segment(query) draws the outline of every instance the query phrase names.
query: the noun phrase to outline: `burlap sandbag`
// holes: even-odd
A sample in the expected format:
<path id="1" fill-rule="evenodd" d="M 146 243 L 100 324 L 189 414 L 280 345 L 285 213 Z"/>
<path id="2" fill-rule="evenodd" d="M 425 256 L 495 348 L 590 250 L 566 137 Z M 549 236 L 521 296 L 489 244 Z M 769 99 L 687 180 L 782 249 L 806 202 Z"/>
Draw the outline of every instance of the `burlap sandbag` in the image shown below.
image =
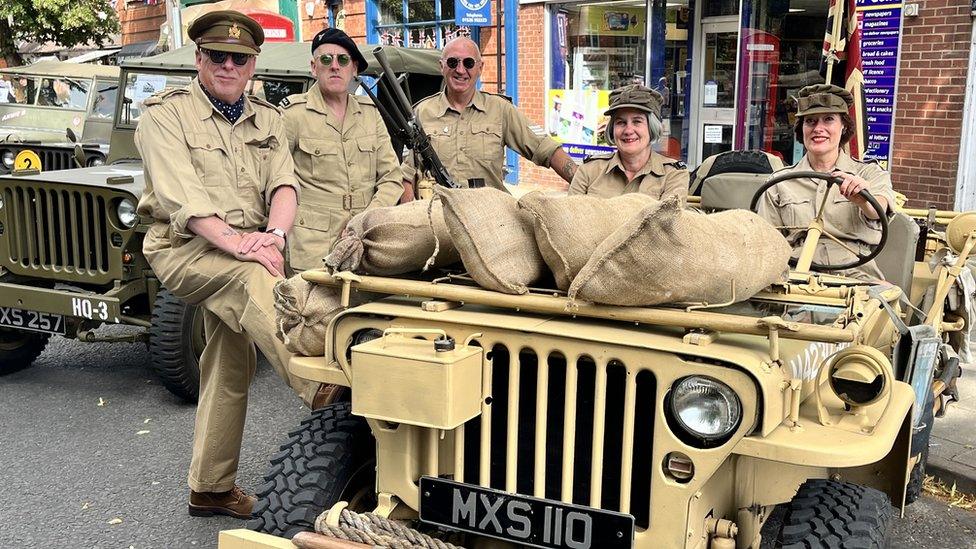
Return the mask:
<path id="1" fill-rule="evenodd" d="M 792 250 L 786 240 L 774 227 L 754 213 L 744 210 L 732 210 L 711 214 L 682 210 L 677 199 L 671 198 L 647 207 L 608 237 L 599 247 L 571 284 L 568 296 L 598 303 L 631 306 L 641 306 L 679 302 L 723 303 L 732 299 L 731 286 L 734 280 L 736 301 L 746 300 L 771 284 L 785 279 Z"/>
<path id="2" fill-rule="evenodd" d="M 273 289 L 277 324 L 277 336 L 290 352 L 304 356 L 320 356 L 324 354 L 325 333 L 329 321 L 342 309 L 340 305 L 341 288 L 312 283 L 302 279 L 300 274 L 278 282 Z"/>
<path id="3" fill-rule="evenodd" d="M 540 253 L 554 276 L 557 287 L 566 291 L 577 274 L 585 265 L 598 245 L 626 221 L 635 216 L 645 207 L 657 201 L 650 196 L 640 193 L 629 193 L 609 199 L 590 195 L 551 195 L 540 192 L 531 192 L 519 199 L 519 208 L 530 213 L 533 220 L 534 234 Z"/>
<path id="4" fill-rule="evenodd" d="M 440 246 L 433 265 L 439 267 L 458 262 L 460 258 L 452 243 L 444 218 L 441 204 L 435 201 L 428 217 L 429 200 L 419 200 L 398 206 L 377 208 L 362 212 L 352 218 L 347 226 L 347 234 L 338 240 L 325 260 L 326 266 L 337 271 L 349 271 L 380 276 L 396 275 L 421 270 L 435 249 L 435 232 Z"/>
<path id="5" fill-rule="evenodd" d="M 516 199 L 508 193 L 490 187 L 473 189 L 450 189 L 435 186 L 435 197 L 444 203 L 444 217 L 454 244 L 470 276 L 482 287 L 509 294 L 523 294 L 528 291 L 527 286 L 541 277 L 545 271 L 545 265 L 537 247 L 529 214 L 519 210 Z"/>

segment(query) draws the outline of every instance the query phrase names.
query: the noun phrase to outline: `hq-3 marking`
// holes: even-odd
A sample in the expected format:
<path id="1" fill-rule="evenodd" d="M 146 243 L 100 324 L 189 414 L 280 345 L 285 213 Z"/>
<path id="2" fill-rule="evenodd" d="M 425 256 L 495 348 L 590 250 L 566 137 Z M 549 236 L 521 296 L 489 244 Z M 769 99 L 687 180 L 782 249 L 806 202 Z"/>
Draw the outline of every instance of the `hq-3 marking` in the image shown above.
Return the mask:
<path id="1" fill-rule="evenodd" d="M 100 320 L 105 321 L 109 319 L 109 309 L 107 303 L 103 301 L 93 300 L 87 298 L 75 297 L 71 297 L 72 311 L 72 315 L 75 316 L 93 320 Z"/>

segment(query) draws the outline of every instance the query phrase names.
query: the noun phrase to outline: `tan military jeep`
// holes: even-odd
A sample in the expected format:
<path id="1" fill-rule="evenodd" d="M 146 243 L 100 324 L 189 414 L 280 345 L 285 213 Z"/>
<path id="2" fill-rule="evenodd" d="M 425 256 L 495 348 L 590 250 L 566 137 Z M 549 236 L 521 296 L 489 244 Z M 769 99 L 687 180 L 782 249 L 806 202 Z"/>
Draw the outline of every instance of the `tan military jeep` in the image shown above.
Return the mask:
<path id="1" fill-rule="evenodd" d="M 293 546 L 286 540 L 315 526 L 316 518 L 339 502 L 432 532 L 453 532 L 453 542 L 482 548 L 491 539 L 532 547 L 606 548 L 627 547 L 884 547 L 890 518 L 919 496 L 933 418 L 953 396 L 960 363 L 950 339 L 965 323 L 946 309 L 947 298 L 976 240 L 976 213 L 934 212 L 923 222 L 898 212 L 886 225 L 881 263 L 893 284 L 875 285 L 830 275 L 830 265 L 811 270 L 812 249 L 801 255 L 789 278 L 740 304 L 686 304 L 649 308 L 606 306 L 572 301 L 547 288 L 516 297 L 478 288 L 462 275 L 426 281 L 308 271 L 306 280 L 342 287 L 345 298 L 360 290 L 388 296 L 341 312 L 328 325 L 325 357 L 293 357 L 289 369 L 305 379 L 351 386 L 351 401 L 313 411 L 273 456 L 249 528 L 274 536 L 243 530 L 221 532 L 220 549 Z M 808 238 L 815 241 L 822 226 L 814 219 Z M 930 268 L 929 259 L 947 254 L 947 259 Z"/>

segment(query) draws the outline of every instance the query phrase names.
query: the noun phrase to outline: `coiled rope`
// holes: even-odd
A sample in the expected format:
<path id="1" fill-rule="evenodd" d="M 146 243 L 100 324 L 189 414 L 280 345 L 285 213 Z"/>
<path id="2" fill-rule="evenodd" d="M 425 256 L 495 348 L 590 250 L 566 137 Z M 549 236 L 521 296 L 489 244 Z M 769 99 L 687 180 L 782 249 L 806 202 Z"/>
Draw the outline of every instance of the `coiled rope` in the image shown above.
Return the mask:
<path id="1" fill-rule="evenodd" d="M 314 526 L 316 532 L 336 538 L 370 545 L 381 548 L 402 549 L 463 549 L 463 548 L 432 537 L 394 521 L 371 513 L 356 513 L 344 508 L 339 515 L 338 527 L 329 525 L 326 521 L 330 511 L 323 512 L 316 520 Z"/>

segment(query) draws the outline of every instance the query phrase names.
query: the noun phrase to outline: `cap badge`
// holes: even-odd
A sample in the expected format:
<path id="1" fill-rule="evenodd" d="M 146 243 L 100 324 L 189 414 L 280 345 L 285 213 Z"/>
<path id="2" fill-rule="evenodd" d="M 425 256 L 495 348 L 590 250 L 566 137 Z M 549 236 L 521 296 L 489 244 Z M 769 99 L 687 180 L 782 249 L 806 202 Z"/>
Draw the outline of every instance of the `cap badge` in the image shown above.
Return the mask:
<path id="1" fill-rule="evenodd" d="M 239 39 L 241 35 L 241 29 L 235 21 L 228 29 L 228 36 L 232 38 Z"/>

